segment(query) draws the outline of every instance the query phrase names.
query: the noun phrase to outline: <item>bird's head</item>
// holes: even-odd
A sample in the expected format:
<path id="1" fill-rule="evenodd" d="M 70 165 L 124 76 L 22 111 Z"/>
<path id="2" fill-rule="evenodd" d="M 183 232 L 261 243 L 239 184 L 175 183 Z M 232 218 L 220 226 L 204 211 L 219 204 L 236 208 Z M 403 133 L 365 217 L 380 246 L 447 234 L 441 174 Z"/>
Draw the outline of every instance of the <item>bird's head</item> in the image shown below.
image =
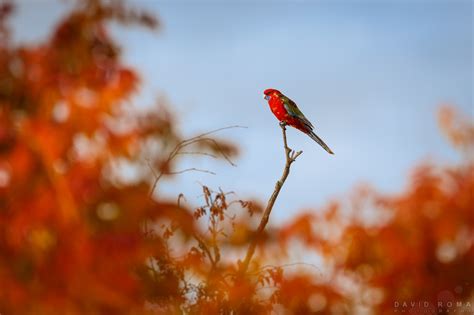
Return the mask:
<path id="1" fill-rule="evenodd" d="M 264 99 L 266 100 L 270 100 L 272 96 L 277 96 L 281 95 L 281 92 L 275 89 L 266 89 L 264 92 Z"/>

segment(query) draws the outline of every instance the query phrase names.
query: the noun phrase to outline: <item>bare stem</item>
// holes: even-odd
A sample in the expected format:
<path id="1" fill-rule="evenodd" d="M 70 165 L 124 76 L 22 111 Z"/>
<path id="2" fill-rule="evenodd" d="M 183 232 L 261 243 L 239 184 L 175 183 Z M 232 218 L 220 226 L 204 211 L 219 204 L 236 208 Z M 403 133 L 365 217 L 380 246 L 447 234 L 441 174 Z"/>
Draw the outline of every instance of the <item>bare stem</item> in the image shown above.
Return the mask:
<path id="1" fill-rule="evenodd" d="M 206 155 L 217 159 L 217 156 L 209 153 L 203 152 L 183 152 L 182 150 L 187 147 L 196 143 L 201 142 L 210 142 L 215 145 L 216 149 L 229 164 L 236 166 L 232 161 L 226 154 L 222 149 L 218 142 L 214 139 L 205 136 L 207 136 L 216 133 L 223 130 L 234 128 L 247 128 L 243 126 L 234 125 L 213 130 L 188 139 L 182 140 L 173 148 L 165 162 L 165 164 L 169 164 L 177 155 L 183 154 L 187 154 Z M 174 172 L 168 172 L 160 171 L 159 173 L 155 171 L 151 163 L 148 161 L 148 165 L 152 172 L 154 177 L 154 181 L 152 185 L 151 189 L 149 193 L 149 198 L 152 198 L 153 193 L 160 179 L 165 175 L 174 175 L 179 174 L 190 171 L 195 171 L 208 173 L 216 175 L 210 171 L 193 168 L 186 169 L 182 171 Z"/>
<path id="2" fill-rule="evenodd" d="M 211 264 L 211 270 L 213 270 L 214 269 L 217 262 L 216 261 L 213 257 L 211 253 L 211 252 L 203 239 L 196 233 L 194 233 L 193 236 L 198 242 L 199 246 L 206 254 Z"/>
<path id="3" fill-rule="evenodd" d="M 286 161 L 282 175 L 280 179 L 276 182 L 274 190 L 268 202 L 263 215 L 261 219 L 260 223 L 256 231 L 252 241 L 247 251 L 244 261 L 240 264 L 239 273 L 241 276 L 245 274 L 249 266 L 251 260 L 253 256 L 258 242 L 268 222 L 270 214 L 273 208 L 275 202 L 279 194 L 281 189 L 285 182 L 290 172 L 290 168 L 292 163 L 296 160 L 298 156 L 302 154 L 302 151 L 296 152 L 288 147 L 286 135 L 286 123 L 281 121 L 280 126 L 282 130 L 283 139 Z"/>

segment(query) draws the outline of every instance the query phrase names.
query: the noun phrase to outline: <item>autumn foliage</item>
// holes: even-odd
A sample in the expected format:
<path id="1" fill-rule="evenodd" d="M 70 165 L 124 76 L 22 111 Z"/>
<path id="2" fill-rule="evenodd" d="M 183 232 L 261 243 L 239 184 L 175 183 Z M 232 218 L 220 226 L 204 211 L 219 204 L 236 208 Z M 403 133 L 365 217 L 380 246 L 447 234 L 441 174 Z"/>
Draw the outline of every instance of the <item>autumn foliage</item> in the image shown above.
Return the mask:
<path id="1" fill-rule="evenodd" d="M 415 168 L 407 187 L 402 193 L 386 196 L 370 186 L 359 187 L 348 197 L 317 210 L 301 214 L 282 226 L 268 225 L 262 234 L 255 234 L 265 205 L 258 201 L 239 200 L 232 194 L 202 186 L 202 206 L 190 205 L 182 194 L 171 201 L 160 194 L 160 181 L 165 177 L 179 176 L 178 160 L 217 157 L 230 164 L 238 150 L 233 144 L 214 138 L 215 132 L 183 138 L 173 117 L 171 105 L 158 102 L 144 111 L 131 103 L 140 82 L 137 72 L 122 64 L 119 47 L 107 33 L 107 23 L 136 24 L 151 28 L 159 27 L 158 21 L 147 13 L 128 8 L 120 2 L 82 1 L 60 22 L 46 41 L 33 46 L 16 46 L 11 42 L 8 21 L 15 7 L 9 2 L 0 7 L 0 314 L 302 314 L 414 314 L 462 312 L 470 315 L 474 306 L 474 160 L 474 127 L 471 120 L 459 118 L 452 107 L 443 107 L 439 115 L 441 128 L 462 157 L 458 165 L 440 166 L 424 163 Z M 249 245 L 253 240 L 257 240 L 257 251 L 244 275 L 239 271 Z M 210 130 L 221 126 L 203 126 Z"/>

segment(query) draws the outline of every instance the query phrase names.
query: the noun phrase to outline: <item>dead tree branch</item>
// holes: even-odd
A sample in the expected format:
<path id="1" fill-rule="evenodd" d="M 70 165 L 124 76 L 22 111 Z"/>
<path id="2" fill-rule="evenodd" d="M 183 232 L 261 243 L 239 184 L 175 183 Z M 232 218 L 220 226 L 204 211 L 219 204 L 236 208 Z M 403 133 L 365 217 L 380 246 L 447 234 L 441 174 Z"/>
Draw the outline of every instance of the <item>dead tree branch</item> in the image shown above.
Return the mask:
<path id="1" fill-rule="evenodd" d="M 230 158 L 222 149 L 218 142 L 215 139 L 207 137 L 208 136 L 223 130 L 235 128 L 247 128 L 243 126 L 235 125 L 213 130 L 188 139 L 182 140 L 175 146 L 166 159 L 165 164 L 169 164 L 177 155 L 187 154 L 206 155 L 217 159 L 217 156 L 209 153 L 203 152 L 183 152 L 182 150 L 187 147 L 199 142 L 209 142 L 213 144 L 220 155 L 232 166 L 236 166 L 234 162 Z M 182 171 L 174 172 L 167 172 L 161 171 L 157 173 L 149 162 L 148 165 L 152 172 L 154 176 L 154 181 L 152 185 L 151 189 L 149 193 L 149 197 L 151 198 L 156 187 L 161 178 L 165 175 L 174 175 L 190 171 L 195 171 L 216 174 L 210 171 L 193 168 L 186 169 Z"/>
<path id="2" fill-rule="evenodd" d="M 286 161 L 284 168 L 283 173 L 280 179 L 276 182 L 274 190 L 268 202 L 263 215 L 261 219 L 260 223 L 255 233 L 252 241 L 247 251 L 244 261 L 240 265 L 239 269 L 239 273 L 241 276 L 245 274 L 249 266 L 251 260 L 253 256 L 258 242 L 268 222 L 270 214 L 273 208 L 275 202 L 279 194 L 281 189 L 285 182 L 290 172 L 290 168 L 292 163 L 296 160 L 298 156 L 302 154 L 302 150 L 297 152 L 289 148 L 287 143 L 286 130 L 286 123 L 281 121 L 280 126 L 282 130 L 283 139 Z"/>

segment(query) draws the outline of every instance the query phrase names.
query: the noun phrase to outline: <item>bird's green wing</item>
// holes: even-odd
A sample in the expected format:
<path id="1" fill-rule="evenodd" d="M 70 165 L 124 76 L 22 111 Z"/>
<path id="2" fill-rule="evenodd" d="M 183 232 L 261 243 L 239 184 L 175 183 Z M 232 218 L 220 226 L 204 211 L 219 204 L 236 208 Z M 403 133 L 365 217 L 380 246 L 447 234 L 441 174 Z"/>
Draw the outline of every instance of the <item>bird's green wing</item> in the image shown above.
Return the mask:
<path id="1" fill-rule="evenodd" d="M 280 96 L 280 97 L 283 103 L 283 104 L 289 115 L 300 120 L 302 122 L 310 129 L 313 129 L 313 125 L 311 123 L 304 115 L 299 109 L 294 101 L 283 95 Z"/>

